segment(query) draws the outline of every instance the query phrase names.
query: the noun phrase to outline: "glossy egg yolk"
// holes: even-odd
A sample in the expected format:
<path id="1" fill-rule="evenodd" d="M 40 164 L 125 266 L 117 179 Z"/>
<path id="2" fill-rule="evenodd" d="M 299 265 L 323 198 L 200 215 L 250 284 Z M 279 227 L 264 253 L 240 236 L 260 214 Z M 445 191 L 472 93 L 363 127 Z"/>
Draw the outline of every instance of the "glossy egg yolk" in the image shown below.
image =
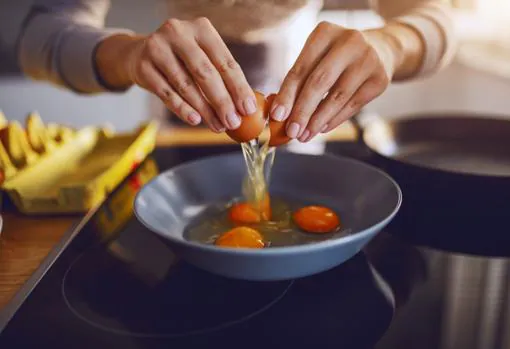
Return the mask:
<path id="1" fill-rule="evenodd" d="M 216 240 L 215 245 L 224 247 L 245 248 L 264 248 L 264 241 L 262 236 L 257 230 L 247 227 L 240 226 L 242 227 L 237 227 L 223 234 Z"/>
<path id="2" fill-rule="evenodd" d="M 294 222 L 303 230 L 310 233 L 328 233 L 333 231 L 340 226 L 340 219 L 335 212 L 328 208 L 320 206 L 306 206 L 294 212 L 293 217 Z"/>
<path id="3" fill-rule="evenodd" d="M 252 224 L 271 219 L 271 213 L 270 198 L 268 194 L 266 194 L 261 204 L 260 210 L 250 204 L 245 202 L 239 203 L 232 205 L 229 211 L 229 219 L 235 223 L 246 224 Z"/>

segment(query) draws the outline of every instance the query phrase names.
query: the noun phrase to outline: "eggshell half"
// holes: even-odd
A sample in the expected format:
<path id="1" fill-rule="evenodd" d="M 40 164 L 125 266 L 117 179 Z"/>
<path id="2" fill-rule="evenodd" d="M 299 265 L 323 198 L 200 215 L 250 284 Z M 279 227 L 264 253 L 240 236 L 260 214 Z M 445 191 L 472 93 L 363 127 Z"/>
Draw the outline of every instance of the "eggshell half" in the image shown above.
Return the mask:
<path id="1" fill-rule="evenodd" d="M 240 143 L 248 142 L 258 137 L 262 132 L 265 126 L 266 122 L 266 100 L 264 94 L 254 90 L 257 104 L 257 110 L 255 113 L 241 117 L 241 126 L 234 130 L 229 130 L 226 132 L 229 137 L 236 141 Z"/>
<path id="2" fill-rule="evenodd" d="M 292 139 L 286 135 L 286 120 L 282 121 L 277 121 L 270 118 L 269 123 L 270 133 L 269 146 L 274 147 L 283 145 L 289 142 Z M 275 94 L 272 94 L 267 97 L 268 115 L 269 118 L 269 112 L 275 96 Z"/>

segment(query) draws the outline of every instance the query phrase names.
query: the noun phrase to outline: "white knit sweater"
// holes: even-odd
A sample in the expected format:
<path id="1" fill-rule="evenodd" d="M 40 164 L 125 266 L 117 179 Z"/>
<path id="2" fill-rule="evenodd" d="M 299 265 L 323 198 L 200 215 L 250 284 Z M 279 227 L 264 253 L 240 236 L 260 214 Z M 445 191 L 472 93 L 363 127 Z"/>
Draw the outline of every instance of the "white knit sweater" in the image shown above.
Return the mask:
<path id="1" fill-rule="evenodd" d="M 82 93 L 91 93 L 104 91 L 108 88 L 102 84 L 95 71 L 93 61 L 94 51 L 100 41 L 112 34 L 131 31 L 129 29 L 105 28 L 104 22 L 110 6 L 109 0 L 36 0 L 25 22 L 20 34 L 18 49 L 20 65 L 25 74 L 35 79 L 48 81 Z M 253 43 L 265 40 L 280 33 L 285 36 L 284 29 L 305 11 L 320 12 L 323 0 L 168 0 L 169 17 L 188 19 L 200 16 L 208 17 L 226 41 Z M 402 21 L 415 28 L 421 34 L 426 45 L 426 52 L 423 65 L 415 77 L 433 73 L 449 62 L 454 48 L 453 39 L 453 27 L 446 7 L 441 0 L 357 0 L 361 6 L 370 7 L 388 19 L 390 15 L 396 20 Z"/>

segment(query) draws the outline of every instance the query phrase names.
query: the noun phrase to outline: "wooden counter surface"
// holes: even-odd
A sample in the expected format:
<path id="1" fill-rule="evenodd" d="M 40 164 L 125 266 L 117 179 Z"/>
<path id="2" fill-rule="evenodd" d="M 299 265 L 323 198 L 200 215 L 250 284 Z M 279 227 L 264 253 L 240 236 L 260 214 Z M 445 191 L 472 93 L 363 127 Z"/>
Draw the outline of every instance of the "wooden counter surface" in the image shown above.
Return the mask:
<path id="1" fill-rule="evenodd" d="M 36 218 L 8 212 L 10 213 L 2 213 L 3 223 L 2 233 L 0 235 L 0 310 L 4 307 L 24 283 L 33 273 L 55 245 L 79 217 L 54 217 Z"/>
<path id="2" fill-rule="evenodd" d="M 80 217 L 74 216 L 32 217 L 10 212 L 2 213 L 4 229 L 0 235 L 0 310 L 4 307 L 36 269 L 52 249 L 68 230 Z M 157 146 L 161 147 L 174 146 L 218 145 L 234 142 L 225 134 L 215 134 L 207 129 L 189 128 L 173 129 L 160 132 L 157 138 Z M 352 141 L 355 137 L 355 131 L 349 123 L 326 135 L 329 141 Z"/>
<path id="3" fill-rule="evenodd" d="M 187 146 L 208 145 L 231 144 L 236 143 L 224 133 L 216 134 L 205 128 L 177 128 L 168 129 L 160 132 L 157 137 L 157 146 L 163 147 L 168 146 Z M 356 139 L 357 134 L 352 124 L 347 122 L 341 126 L 325 135 L 325 138 L 329 141 L 352 141 Z M 261 137 L 263 141 L 265 137 Z"/>

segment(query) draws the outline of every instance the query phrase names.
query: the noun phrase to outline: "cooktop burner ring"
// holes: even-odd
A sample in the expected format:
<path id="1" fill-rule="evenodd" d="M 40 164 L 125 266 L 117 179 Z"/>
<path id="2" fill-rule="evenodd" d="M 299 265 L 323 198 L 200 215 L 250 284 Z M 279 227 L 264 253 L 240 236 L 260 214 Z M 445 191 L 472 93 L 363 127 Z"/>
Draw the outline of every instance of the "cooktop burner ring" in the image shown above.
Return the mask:
<path id="1" fill-rule="evenodd" d="M 72 275 L 72 271 L 87 254 L 90 251 L 88 250 L 81 253 L 69 266 L 65 272 L 61 284 L 61 291 L 62 297 L 67 307 L 77 319 L 96 329 L 116 335 L 137 338 L 168 339 L 175 338 L 181 338 L 191 336 L 204 335 L 223 330 L 228 328 L 248 321 L 267 311 L 284 298 L 294 283 L 294 280 L 283 282 L 278 282 L 281 286 L 276 296 L 255 309 L 253 309 L 242 316 L 231 320 L 222 322 L 211 326 L 199 328 L 181 332 L 157 333 L 150 333 L 150 331 L 134 331 L 115 328 L 93 320 L 88 316 L 83 314 L 73 302 L 69 295 L 67 287 L 69 286 L 69 280 Z M 209 278 L 219 278 L 206 272 L 198 271 L 199 275 L 203 273 L 207 274 Z M 231 280 L 226 283 L 239 282 L 244 282 Z"/>

